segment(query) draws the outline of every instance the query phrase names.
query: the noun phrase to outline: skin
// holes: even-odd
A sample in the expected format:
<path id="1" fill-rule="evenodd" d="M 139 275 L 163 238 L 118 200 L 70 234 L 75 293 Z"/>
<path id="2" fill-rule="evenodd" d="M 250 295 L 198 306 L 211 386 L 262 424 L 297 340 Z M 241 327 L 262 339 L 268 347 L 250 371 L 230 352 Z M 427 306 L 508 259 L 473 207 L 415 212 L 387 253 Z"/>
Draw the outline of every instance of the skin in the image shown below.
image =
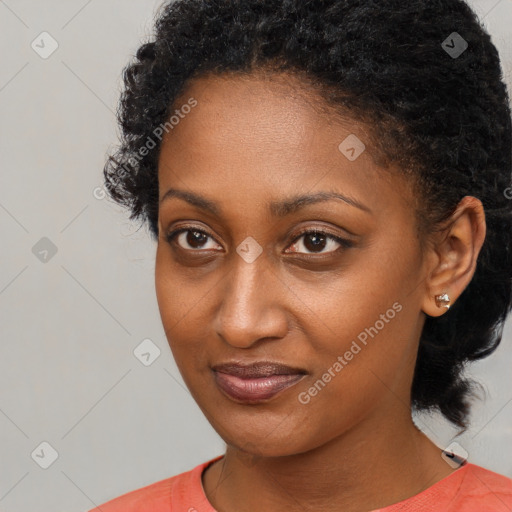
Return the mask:
<path id="1" fill-rule="evenodd" d="M 472 278 L 485 233 L 485 218 L 481 201 L 465 196 L 443 231 L 424 240 L 423 247 L 418 239 L 411 183 L 397 173 L 377 167 L 371 157 L 371 145 L 354 161 L 349 161 L 337 147 L 350 133 L 369 142 L 366 127 L 349 119 L 334 120 L 319 111 L 320 99 L 294 76 L 277 75 L 270 80 L 256 73 L 247 77 L 209 75 L 192 80 L 176 105 L 184 105 L 191 96 L 199 102 L 163 139 L 159 162 L 159 238 L 156 257 L 155 285 L 162 322 L 175 360 L 194 399 L 227 445 L 225 457 L 207 468 L 202 477 L 206 496 L 216 510 L 224 512 L 264 510 L 270 512 L 286 510 L 365 511 L 383 507 L 415 495 L 455 471 L 440 457 L 441 450 L 418 429 L 411 420 L 410 391 L 419 339 L 426 315 L 439 316 L 447 311 L 437 307 L 433 296 L 448 292 L 453 304 Z M 263 404 L 240 404 L 226 397 L 216 386 L 210 366 L 228 361 L 250 362 L 268 359 L 307 370 L 306 378 Z M 366 327 L 373 326 L 396 302 L 403 307 L 308 404 L 299 403 L 299 393 L 308 391 Z M 332 190 L 356 200 L 372 211 L 366 211 L 340 200 L 311 203 L 281 218 L 270 213 L 267 204 L 297 195 Z M 215 203 L 221 212 L 218 216 L 177 197 L 161 200 L 170 188 L 193 192 Z M 300 227 L 322 229 L 353 243 L 347 248 L 329 238 L 315 250 L 310 237 L 299 235 Z M 250 235 L 264 251 L 250 264 L 235 249 Z M 168 241 L 165 234 L 184 226 L 208 233 L 195 243 L 189 232 Z"/>

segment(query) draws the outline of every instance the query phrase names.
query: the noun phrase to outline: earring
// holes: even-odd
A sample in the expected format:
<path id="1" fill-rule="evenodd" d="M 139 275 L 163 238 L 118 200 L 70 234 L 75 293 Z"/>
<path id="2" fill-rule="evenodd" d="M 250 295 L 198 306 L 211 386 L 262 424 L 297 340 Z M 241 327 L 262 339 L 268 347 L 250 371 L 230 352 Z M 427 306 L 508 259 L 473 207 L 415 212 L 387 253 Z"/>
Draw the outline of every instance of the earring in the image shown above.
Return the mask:
<path id="1" fill-rule="evenodd" d="M 436 306 L 440 308 L 445 308 L 448 310 L 450 307 L 450 299 L 449 294 L 445 293 L 441 295 L 436 295 L 435 298 Z"/>

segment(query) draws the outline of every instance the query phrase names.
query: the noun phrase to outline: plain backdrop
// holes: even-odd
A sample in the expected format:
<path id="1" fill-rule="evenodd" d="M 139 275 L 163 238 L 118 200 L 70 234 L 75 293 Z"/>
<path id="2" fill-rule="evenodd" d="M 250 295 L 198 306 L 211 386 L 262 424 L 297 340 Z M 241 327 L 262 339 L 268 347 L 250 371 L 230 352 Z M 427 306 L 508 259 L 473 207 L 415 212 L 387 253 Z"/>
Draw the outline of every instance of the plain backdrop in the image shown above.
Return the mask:
<path id="1" fill-rule="evenodd" d="M 154 244 L 145 230 L 128 221 L 127 212 L 101 197 L 102 169 L 107 152 L 118 142 L 114 115 L 121 86 L 121 70 L 150 33 L 160 0 L 0 0 L 1 65 L 0 70 L 0 233 L 0 330 L 2 342 L 0 365 L 0 511 L 25 512 L 85 511 L 111 498 L 191 468 L 223 452 L 224 444 L 205 419 L 186 389 L 171 356 L 161 324 L 154 288 Z M 473 366 L 471 372 L 487 391 L 487 401 L 475 404 L 472 429 L 456 440 L 473 462 L 512 477 L 512 331 L 509 319 L 501 347 L 493 356 Z M 491 33 L 509 84 L 512 70 L 512 0 L 481 0 L 471 3 Z M 438 417 L 420 416 L 417 423 L 439 446 L 448 446 L 454 439 L 454 430 Z M 159 357 L 146 367 L 133 353 L 143 340 Z"/>

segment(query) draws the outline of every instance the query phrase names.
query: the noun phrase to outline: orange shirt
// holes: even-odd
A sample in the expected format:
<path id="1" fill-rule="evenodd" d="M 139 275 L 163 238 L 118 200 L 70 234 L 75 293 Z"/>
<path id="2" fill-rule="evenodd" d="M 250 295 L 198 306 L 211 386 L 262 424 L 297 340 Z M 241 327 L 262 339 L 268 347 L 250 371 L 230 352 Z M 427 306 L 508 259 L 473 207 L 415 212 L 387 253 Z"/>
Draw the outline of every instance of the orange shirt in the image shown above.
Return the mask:
<path id="1" fill-rule="evenodd" d="M 467 463 L 457 470 L 417 495 L 400 502 L 371 512 L 512 512 L 512 479 L 493 472 L 475 464 Z M 223 457 L 219 456 L 209 461 L 201 464 L 191 470 L 125 494 L 89 511 L 90 512 L 216 512 L 207 499 L 202 486 L 201 477 L 203 470 L 210 464 Z"/>

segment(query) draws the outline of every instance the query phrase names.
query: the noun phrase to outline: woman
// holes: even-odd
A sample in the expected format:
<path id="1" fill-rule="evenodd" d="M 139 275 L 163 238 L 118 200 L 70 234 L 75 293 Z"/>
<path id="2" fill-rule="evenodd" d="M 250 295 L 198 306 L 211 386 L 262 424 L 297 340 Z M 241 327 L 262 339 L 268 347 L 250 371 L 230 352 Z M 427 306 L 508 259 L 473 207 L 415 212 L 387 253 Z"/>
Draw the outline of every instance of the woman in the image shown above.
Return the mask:
<path id="1" fill-rule="evenodd" d="M 160 313 L 169 344 L 185 383 L 212 426 L 226 442 L 226 453 L 189 471 L 124 495 L 96 508 L 102 511 L 350 511 L 507 511 L 512 509 L 512 480 L 466 461 L 434 444 L 412 421 L 411 411 L 437 410 L 463 431 L 467 426 L 473 385 L 460 374 L 465 364 L 493 353 L 501 339 L 503 323 L 511 307 L 512 260 L 511 115 L 496 48 L 470 8 L 462 0 L 361 1 L 353 0 L 179 0 L 163 6 L 156 23 L 156 38 L 138 48 L 137 60 L 125 69 L 119 121 L 123 131 L 122 145 L 104 167 L 109 195 L 147 224 L 157 244 L 155 282 Z"/>

